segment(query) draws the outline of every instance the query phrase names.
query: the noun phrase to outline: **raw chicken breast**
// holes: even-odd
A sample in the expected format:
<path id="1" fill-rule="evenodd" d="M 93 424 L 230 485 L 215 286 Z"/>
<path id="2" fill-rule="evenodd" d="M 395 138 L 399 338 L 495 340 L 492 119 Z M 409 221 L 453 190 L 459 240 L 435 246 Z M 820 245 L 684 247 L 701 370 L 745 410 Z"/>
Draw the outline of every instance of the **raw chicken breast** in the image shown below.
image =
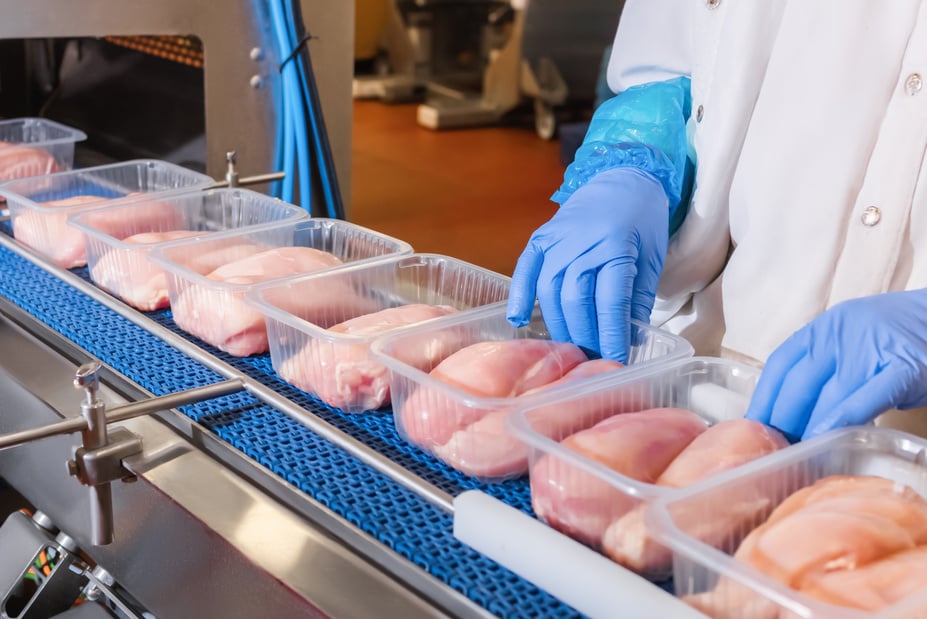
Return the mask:
<path id="1" fill-rule="evenodd" d="M 559 441 L 575 433 L 589 428 L 607 418 L 619 413 L 640 411 L 650 408 L 645 403 L 639 391 L 620 388 L 573 399 L 567 404 L 555 404 L 532 409 L 527 417 L 534 432 L 543 436 Z M 557 381 L 525 393 L 524 397 L 564 386 L 577 381 L 601 375 L 625 367 L 622 363 L 605 359 L 597 359 L 581 363 Z"/>
<path id="2" fill-rule="evenodd" d="M 195 247 L 185 255 L 171 255 L 171 261 L 201 275 L 208 276 L 221 266 L 237 262 L 266 251 L 268 247 L 259 245 L 238 239 L 225 239 L 221 241 L 211 240 L 205 244 L 205 248 Z"/>
<path id="3" fill-rule="evenodd" d="M 868 476 L 833 475 L 821 479 L 810 485 L 802 488 L 791 494 L 777 506 L 771 515 L 754 533 L 758 533 L 760 529 L 766 528 L 791 515 L 806 506 L 851 494 L 866 491 L 878 491 L 883 488 L 887 480 L 880 477 Z"/>
<path id="4" fill-rule="evenodd" d="M 301 389 L 314 394 L 331 406 L 353 412 L 378 409 L 389 402 L 389 379 L 387 369 L 369 357 L 369 336 L 456 312 L 454 307 L 442 305 L 411 304 L 365 314 L 337 324 L 327 329 L 333 333 L 351 335 L 362 339 L 355 342 L 314 338 L 300 351 L 281 365 L 279 373 L 284 379 Z M 431 367 L 450 352 L 434 346 L 421 349 L 435 356 L 421 359 L 414 365 L 418 367 Z"/>
<path id="5" fill-rule="evenodd" d="M 712 619 L 790 619 L 795 616 L 779 606 L 774 602 L 760 595 L 740 582 L 723 578 L 715 590 L 699 594 L 684 596 L 683 601 Z"/>
<path id="6" fill-rule="evenodd" d="M 163 243 L 204 234 L 204 231 L 186 230 L 174 230 L 163 232 L 146 232 L 134 234 L 123 239 L 123 242 L 128 243 L 142 245 L 150 245 L 159 243 Z"/>
<path id="7" fill-rule="evenodd" d="M 735 419 L 721 422 L 711 427 L 684 449 L 656 481 L 658 485 L 679 488 L 744 464 L 788 446 L 788 441 L 777 430 L 756 421 L 745 419 Z"/>
<path id="8" fill-rule="evenodd" d="M 749 536 L 735 556 L 774 578 L 792 587 L 801 587 L 806 578 L 825 572 L 857 568 L 894 552 L 912 548 L 921 543 L 927 543 L 927 503 L 909 488 L 897 492 L 892 483 L 887 480 L 885 486 L 877 490 L 867 489 L 808 505 L 759 532 L 752 541 Z"/>
<path id="9" fill-rule="evenodd" d="M 466 347 L 449 356 L 430 372 L 430 376 L 480 398 L 512 398 L 558 379 L 587 358 L 580 348 L 572 344 L 538 339 L 514 339 L 510 340 L 480 342 Z M 429 450 L 448 442 L 455 432 L 468 426 L 492 411 L 483 408 L 467 406 L 446 396 L 442 391 L 422 385 L 409 396 L 399 412 L 399 429 L 406 439 Z"/>
<path id="10" fill-rule="evenodd" d="M 814 587 L 824 578 L 836 573 L 856 570 L 899 552 L 927 543 L 927 502 L 910 488 L 880 477 L 864 476 L 832 476 L 790 495 L 772 514 L 767 521 L 748 535 L 733 556 L 792 588 Z M 780 611 L 772 601 L 764 600 L 745 587 L 729 579 L 722 579 L 715 590 L 686 598 L 687 602 L 713 617 L 741 617 L 740 608 L 749 604 L 758 619 L 776 618 Z"/>
<path id="11" fill-rule="evenodd" d="M 263 314 L 243 302 L 245 290 L 233 290 L 223 287 L 210 287 L 193 283 L 181 290 L 176 302 L 172 306 L 173 318 L 180 328 L 232 355 L 245 356 L 266 352 L 268 348 L 267 333 Z M 335 255 L 308 247 L 281 247 L 260 252 L 217 268 L 206 276 L 210 279 L 230 285 L 247 285 L 296 274 L 306 273 L 343 264 Z M 305 306 L 322 308 L 329 303 L 328 299 L 313 298 L 304 299 Z"/>
<path id="12" fill-rule="evenodd" d="M 339 265 L 343 262 L 331 253 L 308 247 L 282 247 L 270 249 L 219 267 L 207 276 L 213 279 L 231 284 L 252 284 L 289 275 L 308 272 Z"/>
<path id="13" fill-rule="evenodd" d="M 47 151 L 37 148 L 5 142 L 0 142 L 0 181 L 16 179 L 53 173 L 59 170 L 56 160 Z"/>
<path id="14" fill-rule="evenodd" d="M 481 419 L 455 432 L 447 443 L 435 447 L 434 452 L 447 463 L 466 474 L 486 478 L 499 478 L 520 476 L 528 472 L 529 448 L 506 429 L 504 421 L 512 409 L 507 408 L 489 413 Z M 556 439 L 569 434 L 569 430 L 586 428 L 617 412 L 605 399 L 591 397 L 570 402 L 569 406 L 553 405 L 532 411 L 532 425 L 538 433 Z M 604 359 L 582 362 L 557 380 L 524 393 L 521 398 L 567 385 L 583 379 L 603 374 L 624 367 L 622 363 Z"/>
<path id="15" fill-rule="evenodd" d="M 808 578 L 801 589 L 802 593 L 827 603 L 870 611 L 878 611 L 894 604 L 913 594 L 920 593 L 924 603 L 907 610 L 911 613 L 904 616 L 912 616 L 916 611 L 920 617 L 927 617 L 927 598 L 923 598 L 927 585 L 927 546 L 921 546 L 914 549 L 897 553 L 857 569 L 819 574 Z"/>
<path id="16" fill-rule="evenodd" d="M 630 478 L 652 484 L 684 448 L 706 429 L 706 423 L 692 412 L 680 409 L 664 408 L 616 415 L 601 422 L 591 428 L 568 437 L 561 444 Z M 603 480 L 567 461 L 548 453 L 532 467 L 530 483 L 533 507 L 537 515 L 553 527 L 590 546 L 600 549 L 604 534 L 609 524 L 636 506 L 637 500 L 623 493 Z"/>
<path id="17" fill-rule="evenodd" d="M 140 245 L 139 249 L 114 248 L 104 254 L 91 269 L 90 274 L 94 282 L 100 287 L 121 298 L 129 304 L 143 311 L 151 311 L 168 307 L 169 303 L 166 274 L 161 268 L 149 260 L 148 246 L 156 244 L 195 236 L 203 232 L 184 230 L 176 230 L 168 232 L 149 232 L 137 234 L 122 239 L 124 243 Z"/>
<path id="18" fill-rule="evenodd" d="M 12 219 L 14 238 L 20 242 L 50 259 L 57 265 L 64 268 L 72 268 L 86 265 L 86 256 L 83 232 L 68 225 L 67 218 L 71 213 L 64 211 L 43 212 L 32 209 L 24 209 Z M 97 196 L 88 196 L 84 195 L 60 200 L 45 202 L 45 206 L 73 206 L 101 202 L 104 198 Z"/>
<path id="19" fill-rule="evenodd" d="M 788 445 L 787 440 L 777 431 L 756 421 L 744 419 L 735 419 L 716 424 L 694 439 L 672 462 L 657 480 L 657 485 L 678 488 L 712 476 L 776 451 Z M 604 551 L 615 561 L 651 579 L 657 580 L 668 578 L 672 573 L 672 552 L 647 535 L 644 525 L 645 505 L 641 505 L 610 525 L 603 539 Z M 728 508 L 719 517 L 705 519 L 703 510 L 696 508 L 689 514 L 673 513 L 673 518 L 684 531 L 707 544 L 714 546 L 733 530 L 739 528 L 761 516 L 771 503 L 768 497 L 753 495 L 727 502 Z"/>
<path id="20" fill-rule="evenodd" d="M 24 209 L 13 218 L 14 238 L 41 253 L 63 268 L 81 267 L 86 264 L 85 240 L 83 232 L 67 223 L 67 218 L 82 209 L 63 209 L 59 207 L 101 206 L 108 200 L 104 197 L 93 195 L 80 195 L 65 199 L 45 202 L 43 206 L 58 207 L 47 212 L 37 209 Z M 100 212 L 87 220 L 102 232 L 121 239 L 140 229 L 162 228 L 169 229 L 177 228 L 177 214 L 171 207 L 162 203 L 153 202 L 145 208 L 128 214 L 120 212 Z"/>

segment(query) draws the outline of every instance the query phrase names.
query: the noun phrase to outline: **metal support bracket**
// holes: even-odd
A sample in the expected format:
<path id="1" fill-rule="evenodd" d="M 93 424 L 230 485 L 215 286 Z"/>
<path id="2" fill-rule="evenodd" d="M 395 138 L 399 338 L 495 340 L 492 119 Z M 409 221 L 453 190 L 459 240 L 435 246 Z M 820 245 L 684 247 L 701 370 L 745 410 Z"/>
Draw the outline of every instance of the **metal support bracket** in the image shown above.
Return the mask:
<path id="1" fill-rule="evenodd" d="M 117 428 L 109 433 L 109 441 L 107 445 L 94 449 L 88 449 L 82 446 L 74 450 L 74 460 L 69 460 L 67 464 L 69 474 L 75 477 L 83 484 L 89 486 L 97 486 L 115 481 L 135 481 L 136 478 L 123 467 L 122 461 L 126 458 L 142 453 L 142 442 L 140 437 L 125 428 Z"/>
<path id="2" fill-rule="evenodd" d="M 51 436 L 81 432 L 83 445 L 75 450 L 73 459 L 67 462 L 68 473 L 88 487 L 91 499 L 91 538 L 94 545 L 107 545 L 114 541 L 114 515 L 111 483 L 120 480 L 127 482 L 135 481 L 136 477 L 124 469 L 122 463 L 123 459 L 142 453 L 142 439 L 125 428 L 117 428 L 110 434 L 108 424 L 240 391 L 244 388 L 244 383 L 238 379 L 155 398 L 106 411 L 103 401 L 98 397 L 99 379 L 103 366 L 98 360 L 79 366 L 74 377 L 74 387 L 85 390 L 85 398 L 81 405 L 81 417 L 71 418 L 39 428 L 0 436 L 0 449 Z"/>

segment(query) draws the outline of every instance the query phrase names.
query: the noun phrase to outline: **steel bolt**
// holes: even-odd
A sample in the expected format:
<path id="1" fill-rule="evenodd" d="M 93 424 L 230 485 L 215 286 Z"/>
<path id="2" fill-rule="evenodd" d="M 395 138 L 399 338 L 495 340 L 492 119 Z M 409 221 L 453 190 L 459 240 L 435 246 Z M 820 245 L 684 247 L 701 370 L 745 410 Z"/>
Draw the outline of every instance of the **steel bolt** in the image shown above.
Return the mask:
<path id="1" fill-rule="evenodd" d="M 254 89 L 258 89 L 262 88 L 263 84 L 263 78 L 259 75 L 253 75 L 250 79 L 250 86 Z"/>
<path id="2" fill-rule="evenodd" d="M 78 548 L 78 545 L 76 541 L 64 532 L 59 532 L 55 539 L 58 544 L 70 552 L 76 552 Z"/>
<path id="3" fill-rule="evenodd" d="M 105 569 L 99 566 L 95 566 L 91 571 L 92 575 L 108 587 L 112 587 L 115 583 L 114 577 Z"/>

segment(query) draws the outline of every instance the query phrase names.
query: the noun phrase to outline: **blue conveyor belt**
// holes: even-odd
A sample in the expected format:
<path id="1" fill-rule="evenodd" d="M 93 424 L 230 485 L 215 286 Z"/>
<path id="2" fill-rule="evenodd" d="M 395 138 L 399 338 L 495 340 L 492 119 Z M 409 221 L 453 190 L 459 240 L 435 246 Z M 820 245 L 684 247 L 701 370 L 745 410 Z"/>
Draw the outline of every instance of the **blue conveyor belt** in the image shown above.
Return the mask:
<path id="1" fill-rule="evenodd" d="M 456 540 L 452 533 L 453 517 L 284 414 L 264 404 L 248 393 L 239 393 L 181 408 L 182 412 L 228 443 L 362 530 L 494 614 L 504 617 L 571 617 L 577 614 L 573 609 Z M 13 252 L 0 247 L 0 294 L 156 396 L 224 380 L 220 375 Z M 481 484 L 401 441 L 389 413 L 350 415 L 323 404 L 275 377 L 268 355 L 242 359 L 231 357 L 177 330 L 167 310 L 148 314 L 153 320 L 194 342 L 248 376 L 254 378 L 453 496 L 467 489 L 479 489 L 523 511 L 530 512 L 529 490 L 525 479 L 498 484 Z M 86 269 L 74 271 L 86 278 Z"/>

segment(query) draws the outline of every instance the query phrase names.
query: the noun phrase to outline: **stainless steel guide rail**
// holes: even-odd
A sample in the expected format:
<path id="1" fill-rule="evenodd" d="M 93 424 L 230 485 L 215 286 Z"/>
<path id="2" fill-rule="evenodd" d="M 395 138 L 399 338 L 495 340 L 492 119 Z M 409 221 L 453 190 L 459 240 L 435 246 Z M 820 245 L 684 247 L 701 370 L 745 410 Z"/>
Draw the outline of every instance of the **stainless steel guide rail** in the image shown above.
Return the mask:
<path id="1" fill-rule="evenodd" d="M 160 616 L 316 616 L 319 611 L 330 616 L 434 617 L 443 616 L 491 616 L 479 607 L 222 440 L 184 414 L 171 410 L 135 418 L 141 404 L 123 404 L 153 395 L 117 372 L 105 371 L 99 395 L 111 410 L 134 417 L 120 422 L 115 432 L 126 430 L 142 437 L 143 453 L 123 459 L 122 464 L 138 483 L 114 485 L 116 536 L 113 545 L 91 546 L 88 492 L 68 476 L 63 463 L 72 454 L 74 437 L 54 436 L 0 452 L 0 467 L 6 480 L 66 532 L 143 604 Z M 78 345 L 7 300 L 0 297 L 0 351 L 17 351 L 0 362 L 0 433 L 12 433 L 76 416 L 79 409 L 71 379 L 77 366 L 93 359 Z M 218 390 L 237 389 L 236 380 L 213 383 Z M 195 583 L 176 579 L 194 573 L 210 576 Z M 11 557 L 0 555 L 0 565 Z"/>
<path id="2" fill-rule="evenodd" d="M 227 364 L 207 352 L 152 321 L 139 312 L 127 306 L 68 271 L 50 264 L 6 235 L 0 235 L 0 246 L 13 252 L 65 282 L 71 286 L 229 380 L 241 380 L 246 391 L 264 403 L 297 420 L 315 433 L 343 449 L 358 459 L 431 503 L 448 512 L 453 512 L 453 500 L 450 495 L 347 434 L 312 414 L 300 406 L 257 381 L 242 374 Z"/>

